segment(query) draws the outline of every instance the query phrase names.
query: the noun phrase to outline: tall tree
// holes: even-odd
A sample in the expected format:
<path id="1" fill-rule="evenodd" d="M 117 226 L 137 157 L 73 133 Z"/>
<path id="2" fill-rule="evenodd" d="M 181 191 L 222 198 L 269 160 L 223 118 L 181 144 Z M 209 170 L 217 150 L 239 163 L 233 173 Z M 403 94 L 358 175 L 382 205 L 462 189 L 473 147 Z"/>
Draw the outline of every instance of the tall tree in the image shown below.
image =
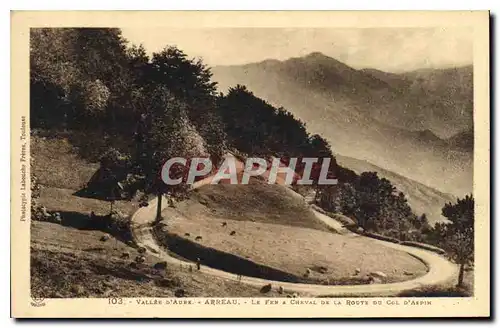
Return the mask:
<path id="1" fill-rule="evenodd" d="M 224 126 L 216 110 L 216 87 L 217 83 L 211 80 L 212 76 L 210 68 L 204 64 L 202 60 L 189 58 L 183 51 L 173 46 L 165 47 L 162 51 L 153 54 L 147 73 L 148 82 L 156 87 L 158 85 L 163 85 L 180 101 L 186 103 L 186 112 L 188 119 L 201 136 L 205 139 L 207 148 L 213 161 L 217 163 L 221 160 L 227 149 L 226 142 L 226 138 Z"/>
<path id="2" fill-rule="evenodd" d="M 472 195 L 466 195 L 466 197 L 462 199 L 458 199 L 456 204 L 446 203 L 442 210 L 442 215 L 450 220 L 450 222 L 444 226 L 444 248 L 448 250 L 452 255 L 454 260 L 458 263 L 460 267 L 457 285 L 461 287 L 463 284 L 465 266 L 473 262 L 474 258 L 474 199 Z"/>
<path id="3" fill-rule="evenodd" d="M 257 97 L 243 85 L 237 85 L 228 91 L 227 95 L 218 98 L 218 110 L 226 128 L 229 142 L 231 146 L 246 154 L 253 155 L 284 157 L 300 157 L 306 155 L 306 150 L 314 147 L 310 141 L 304 123 L 297 119 L 289 112 L 282 108 L 277 108 Z"/>
<path id="4" fill-rule="evenodd" d="M 214 100 L 216 93 L 216 83 L 211 81 L 212 74 L 210 68 L 205 65 L 201 59 L 189 59 L 187 55 L 181 50 L 173 46 L 164 48 L 162 51 L 153 54 L 151 62 L 152 67 L 149 77 L 151 83 L 164 85 L 179 99 L 193 105 L 197 103 Z"/>
<path id="5" fill-rule="evenodd" d="M 157 221 L 161 218 L 162 197 L 165 193 L 175 197 L 183 196 L 187 189 L 186 184 L 168 185 L 162 180 L 162 169 L 167 160 L 171 158 L 180 157 L 187 159 L 189 164 L 189 159 L 196 157 L 205 157 L 209 155 L 207 151 L 205 142 L 188 119 L 187 112 L 187 105 L 173 96 L 167 87 L 160 86 L 153 90 L 151 96 L 146 98 L 150 104 L 145 106 L 149 109 L 141 118 L 136 138 L 138 150 L 138 164 L 146 178 L 146 187 L 147 191 L 155 193 L 158 199 L 157 210 Z M 172 179 L 185 177 L 188 167 L 181 165 L 174 165 L 169 172 Z"/>

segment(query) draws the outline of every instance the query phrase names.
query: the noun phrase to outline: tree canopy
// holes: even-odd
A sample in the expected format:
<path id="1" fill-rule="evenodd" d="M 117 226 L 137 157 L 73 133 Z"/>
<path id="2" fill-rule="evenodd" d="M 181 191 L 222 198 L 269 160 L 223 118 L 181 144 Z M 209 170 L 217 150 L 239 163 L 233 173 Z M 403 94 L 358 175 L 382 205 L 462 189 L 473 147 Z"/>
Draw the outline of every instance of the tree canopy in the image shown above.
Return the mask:
<path id="1" fill-rule="evenodd" d="M 475 203 L 472 195 L 467 195 L 462 199 L 457 199 L 456 204 L 448 203 L 442 208 L 442 213 L 450 222 L 441 226 L 442 240 L 443 247 L 448 250 L 452 257 L 460 266 L 460 270 L 458 280 L 458 286 L 462 286 L 465 265 L 472 263 L 474 259 L 474 209 Z"/>

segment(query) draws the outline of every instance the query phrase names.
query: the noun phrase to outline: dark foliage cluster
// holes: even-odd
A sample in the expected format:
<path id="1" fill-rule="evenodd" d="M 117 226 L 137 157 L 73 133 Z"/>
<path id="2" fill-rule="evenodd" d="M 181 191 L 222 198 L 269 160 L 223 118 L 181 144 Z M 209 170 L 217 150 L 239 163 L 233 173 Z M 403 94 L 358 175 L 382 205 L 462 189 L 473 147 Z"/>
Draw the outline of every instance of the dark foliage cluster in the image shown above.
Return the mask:
<path id="1" fill-rule="evenodd" d="M 429 224 L 425 215 L 417 216 L 410 207 L 404 194 L 396 189 L 389 180 L 379 177 L 376 172 L 364 172 L 360 175 L 352 175 L 347 179 L 342 181 L 338 186 L 321 189 L 317 198 L 318 205 L 331 212 L 340 213 L 356 219 L 359 226 L 367 231 L 371 231 L 401 240 L 423 241 L 425 234 L 432 228 Z"/>

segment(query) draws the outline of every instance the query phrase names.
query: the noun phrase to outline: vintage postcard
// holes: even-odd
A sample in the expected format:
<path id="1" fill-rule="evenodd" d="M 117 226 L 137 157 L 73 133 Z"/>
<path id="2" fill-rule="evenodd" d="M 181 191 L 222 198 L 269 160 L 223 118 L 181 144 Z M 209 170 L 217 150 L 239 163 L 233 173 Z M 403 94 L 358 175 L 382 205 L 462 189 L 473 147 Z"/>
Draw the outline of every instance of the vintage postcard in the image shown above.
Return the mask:
<path id="1" fill-rule="evenodd" d="M 353 12 L 124 12 L 26 12 L 12 12 L 11 205 L 12 316 L 18 318 L 299 318 L 392 317 L 490 317 L 490 171 L 489 11 Z"/>

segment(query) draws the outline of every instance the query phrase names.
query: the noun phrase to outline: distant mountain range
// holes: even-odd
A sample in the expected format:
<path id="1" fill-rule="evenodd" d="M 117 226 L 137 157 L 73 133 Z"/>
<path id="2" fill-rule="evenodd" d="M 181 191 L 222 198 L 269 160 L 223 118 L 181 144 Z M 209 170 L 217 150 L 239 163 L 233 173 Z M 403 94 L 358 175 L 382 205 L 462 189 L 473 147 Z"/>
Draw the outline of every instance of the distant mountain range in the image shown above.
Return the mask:
<path id="1" fill-rule="evenodd" d="M 399 74 L 389 73 L 374 69 L 355 69 L 321 53 L 315 52 L 303 57 L 289 59 L 284 61 L 272 60 L 238 66 L 220 66 L 213 69 L 213 80 L 218 82 L 220 91 L 226 92 L 228 88 L 240 84 L 245 85 L 258 96 L 277 106 L 282 106 L 306 123 L 310 132 L 319 134 L 328 139 L 335 153 L 371 162 L 377 166 L 399 174 L 444 192 L 460 196 L 472 191 L 473 105 L 473 66 L 447 69 L 425 69 Z"/>

